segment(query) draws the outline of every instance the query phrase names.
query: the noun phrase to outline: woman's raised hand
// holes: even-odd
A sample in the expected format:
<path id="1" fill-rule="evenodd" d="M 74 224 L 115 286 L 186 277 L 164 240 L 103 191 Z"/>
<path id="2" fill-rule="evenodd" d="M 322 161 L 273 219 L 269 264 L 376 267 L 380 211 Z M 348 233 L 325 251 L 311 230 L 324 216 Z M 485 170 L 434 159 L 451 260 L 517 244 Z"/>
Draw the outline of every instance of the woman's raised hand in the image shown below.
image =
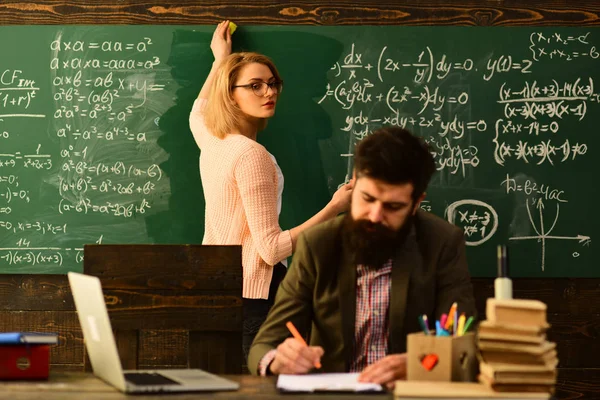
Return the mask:
<path id="1" fill-rule="evenodd" d="M 231 54 L 232 50 L 232 44 L 231 35 L 229 27 L 229 20 L 225 20 L 218 24 L 213 34 L 210 47 L 214 55 L 215 61 L 220 62 L 224 58 Z"/>
<path id="2" fill-rule="evenodd" d="M 336 211 L 336 215 L 342 212 L 348 211 L 350 207 L 350 203 L 352 192 L 353 187 L 354 189 L 354 179 L 351 179 L 348 183 L 341 185 L 333 195 L 331 201 Z"/>

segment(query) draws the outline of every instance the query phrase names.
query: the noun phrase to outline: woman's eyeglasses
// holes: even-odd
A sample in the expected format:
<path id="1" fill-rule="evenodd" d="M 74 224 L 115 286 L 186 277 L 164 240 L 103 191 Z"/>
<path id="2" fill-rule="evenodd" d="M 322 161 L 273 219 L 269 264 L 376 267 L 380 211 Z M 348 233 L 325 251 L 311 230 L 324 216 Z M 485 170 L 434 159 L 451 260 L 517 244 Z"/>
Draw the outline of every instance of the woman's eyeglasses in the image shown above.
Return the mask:
<path id="1" fill-rule="evenodd" d="M 255 95 L 261 97 L 265 96 L 268 90 L 267 88 L 271 88 L 272 91 L 277 94 L 281 93 L 283 86 L 283 81 L 278 81 L 268 82 L 259 81 L 248 84 L 242 85 L 236 85 L 232 88 L 237 88 L 241 87 L 242 88 L 251 89 Z"/>

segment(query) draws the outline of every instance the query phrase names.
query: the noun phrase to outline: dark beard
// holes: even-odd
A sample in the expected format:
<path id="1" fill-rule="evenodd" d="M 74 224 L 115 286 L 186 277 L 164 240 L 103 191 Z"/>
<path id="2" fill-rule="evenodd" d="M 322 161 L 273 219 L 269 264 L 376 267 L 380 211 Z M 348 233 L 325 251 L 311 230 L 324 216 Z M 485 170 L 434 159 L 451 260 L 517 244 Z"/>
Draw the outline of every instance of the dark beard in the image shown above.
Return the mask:
<path id="1" fill-rule="evenodd" d="M 354 220 L 349 212 L 344 216 L 343 229 L 343 238 L 347 247 L 351 253 L 351 258 L 354 263 L 368 266 L 377 269 L 382 267 L 389 259 L 393 258 L 396 253 L 404 243 L 412 227 L 413 221 L 413 215 L 409 216 L 401 228 L 397 231 L 389 228 L 379 223 L 373 223 L 368 220 Z"/>

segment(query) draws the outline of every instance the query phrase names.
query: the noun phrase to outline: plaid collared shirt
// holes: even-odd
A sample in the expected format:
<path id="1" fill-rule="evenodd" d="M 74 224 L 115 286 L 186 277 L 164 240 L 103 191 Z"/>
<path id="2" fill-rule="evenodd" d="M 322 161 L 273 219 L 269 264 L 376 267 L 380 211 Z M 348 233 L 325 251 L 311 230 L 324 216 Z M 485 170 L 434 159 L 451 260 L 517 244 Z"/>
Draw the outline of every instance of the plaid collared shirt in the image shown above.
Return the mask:
<path id="1" fill-rule="evenodd" d="M 357 265 L 355 331 L 354 335 L 353 356 L 350 365 L 349 372 L 360 372 L 369 365 L 374 363 L 387 355 L 388 347 L 389 311 L 392 264 L 390 259 L 383 267 L 376 269 L 361 265 Z M 273 349 L 264 356 L 259 363 L 259 374 L 265 377 L 269 365 L 275 357 L 277 349 Z"/>
<path id="2" fill-rule="evenodd" d="M 349 368 L 350 372 L 360 372 L 366 367 L 376 362 L 387 355 L 388 348 L 389 308 L 392 263 L 390 259 L 383 267 L 376 269 L 361 265 L 357 266 L 356 304 L 355 327 L 353 355 Z"/>

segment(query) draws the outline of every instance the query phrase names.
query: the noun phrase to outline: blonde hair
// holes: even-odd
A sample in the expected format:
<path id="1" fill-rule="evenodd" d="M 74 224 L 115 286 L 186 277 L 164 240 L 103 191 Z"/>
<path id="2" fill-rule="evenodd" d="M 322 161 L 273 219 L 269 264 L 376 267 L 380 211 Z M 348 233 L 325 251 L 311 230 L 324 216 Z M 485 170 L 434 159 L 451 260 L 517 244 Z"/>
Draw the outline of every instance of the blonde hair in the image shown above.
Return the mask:
<path id="1" fill-rule="evenodd" d="M 268 67 L 273 74 L 275 79 L 280 81 L 281 78 L 272 60 L 268 57 L 258 53 L 250 52 L 236 52 L 223 59 L 216 72 L 216 74 L 208 95 L 208 100 L 204 109 L 204 116 L 205 124 L 211 134 L 222 139 L 229 133 L 240 127 L 246 116 L 237 105 L 234 100 L 232 95 L 234 86 L 243 67 L 249 64 L 256 63 L 262 64 Z M 265 118 L 259 126 L 259 130 L 265 129 L 267 122 Z"/>

